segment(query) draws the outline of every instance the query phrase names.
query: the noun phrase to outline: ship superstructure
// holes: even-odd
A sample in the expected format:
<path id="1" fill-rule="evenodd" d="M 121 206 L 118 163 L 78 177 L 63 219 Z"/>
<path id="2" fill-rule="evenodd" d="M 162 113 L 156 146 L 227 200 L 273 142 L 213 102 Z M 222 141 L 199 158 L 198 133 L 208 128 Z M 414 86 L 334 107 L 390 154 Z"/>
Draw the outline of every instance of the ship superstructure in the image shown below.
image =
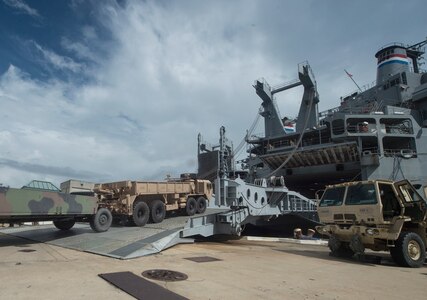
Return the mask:
<path id="1" fill-rule="evenodd" d="M 394 43 L 381 48 L 375 55 L 377 59 L 377 75 L 376 82 L 364 90 L 359 88 L 356 92 L 341 98 L 340 106 L 318 113 L 319 98 L 316 81 L 308 63 L 301 63 L 298 68 L 298 79 L 280 86 L 272 87 L 264 80 L 256 80 L 254 86 L 262 101 L 262 109 L 260 113 L 264 120 L 265 133 L 263 137 L 247 136 L 249 158 L 245 160 L 250 182 L 258 177 L 284 176 L 287 186 L 292 189 L 311 197 L 326 185 L 345 181 L 383 178 L 392 180 L 409 179 L 417 186 L 427 184 L 427 73 L 420 71 L 420 61 L 424 52 L 426 40 L 411 46 Z M 301 85 L 305 88 L 294 132 L 287 130 L 275 104 L 275 94 Z"/>

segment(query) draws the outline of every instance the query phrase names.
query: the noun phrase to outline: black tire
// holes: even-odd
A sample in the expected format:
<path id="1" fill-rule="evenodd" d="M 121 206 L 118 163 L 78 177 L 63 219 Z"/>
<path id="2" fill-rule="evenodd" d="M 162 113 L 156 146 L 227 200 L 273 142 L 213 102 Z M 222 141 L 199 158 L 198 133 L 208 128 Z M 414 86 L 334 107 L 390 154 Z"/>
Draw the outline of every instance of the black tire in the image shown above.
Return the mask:
<path id="1" fill-rule="evenodd" d="M 354 253 L 349 246 L 349 243 L 340 241 L 335 235 L 331 235 L 328 242 L 328 246 L 330 249 L 330 255 L 332 256 L 346 258 L 351 258 L 354 254 Z"/>
<path id="2" fill-rule="evenodd" d="M 426 250 L 424 242 L 418 234 L 414 232 L 402 232 L 399 237 L 395 243 L 395 248 L 390 250 L 393 260 L 399 265 L 405 267 L 417 268 L 423 266 L 426 258 Z"/>
<path id="3" fill-rule="evenodd" d="M 150 210 L 148 206 L 145 202 L 139 202 L 135 204 L 132 217 L 133 223 L 137 226 L 141 227 L 145 225 L 148 222 L 150 214 Z"/>
<path id="4" fill-rule="evenodd" d="M 107 231 L 110 227 L 112 223 L 113 219 L 111 212 L 106 208 L 100 208 L 95 215 L 91 218 L 90 223 L 90 227 L 96 232 L 103 232 Z"/>
<path id="5" fill-rule="evenodd" d="M 196 213 L 197 209 L 197 204 L 196 200 L 192 197 L 191 197 L 187 199 L 186 208 L 185 208 L 187 216 L 192 216 Z"/>
<path id="6" fill-rule="evenodd" d="M 197 213 L 201 214 L 205 212 L 207 207 L 207 200 L 202 196 L 197 199 L 196 210 Z"/>
<path id="7" fill-rule="evenodd" d="M 151 221 L 154 223 L 159 223 L 163 221 L 165 217 L 166 213 L 166 210 L 165 205 L 161 200 L 154 200 L 154 201 L 150 203 L 150 209 Z"/>
<path id="8" fill-rule="evenodd" d="M 331 256 L 339 257 L 344 258 L 351 258 L 354 256 L 354 252 L 351 249 L 347 244 L 342 244 L 337 250 L 331 251 Z"/>
<path id="9" fill-rule="evenodd" d="M 62 230 L 66 231 L 67 230 L 71 229 L 75 224 L 75 220 L 73 219 L 67 219 L 65 220 L 54 220 L 53 223 L 56 228 Z"/>

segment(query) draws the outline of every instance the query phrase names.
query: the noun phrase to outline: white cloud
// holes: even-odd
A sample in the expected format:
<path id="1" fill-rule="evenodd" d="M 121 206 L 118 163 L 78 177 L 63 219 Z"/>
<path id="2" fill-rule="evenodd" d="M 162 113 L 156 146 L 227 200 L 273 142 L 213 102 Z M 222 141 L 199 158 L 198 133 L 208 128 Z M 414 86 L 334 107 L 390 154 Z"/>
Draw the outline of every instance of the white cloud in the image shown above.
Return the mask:
<path id="1" fill-rule="evenodd" d="M 78 63 L 77 63 L 72 59 L 68 57 L 59 55 L 52 51 L 44 48 L 41 46 L 36 42 L 34 42 L 34 46 L 39 52 L 42 56 L 45 61 L 46 62 L 54 68 L 60 70 L 66 70 L 74 72 L 78 72 L 82 70 L 84 66 L 82 64 Z"/>
<path id="2" fill-rule="evenodd" d="M 14 8 L 21 12 L 37 18 L 41 18 L 41 17 L 37 10 L 32 8 L 22 0 L 3 0 L 3 2 L 9 6 Z"/>
<path id="3" fill-rule="evenodd" d="M 83 59 L 88 59 L 92 61 L 98 61 L 98 58 L 92 52 L 89 47 L 82 43 L 78 42 L 74 42 L 70 40 L 67 38 L 63 37 L 61 40 L 61 46 L 65 49 L 75 54 L 78 58 Z"/>

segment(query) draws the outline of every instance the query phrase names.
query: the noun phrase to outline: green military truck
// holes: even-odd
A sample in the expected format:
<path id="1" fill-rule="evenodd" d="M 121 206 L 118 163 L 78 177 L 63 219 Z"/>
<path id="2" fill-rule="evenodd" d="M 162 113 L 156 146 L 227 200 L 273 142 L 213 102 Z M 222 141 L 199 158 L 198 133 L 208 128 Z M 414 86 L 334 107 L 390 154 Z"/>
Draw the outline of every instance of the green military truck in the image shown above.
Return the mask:
<path id="1" fill-rule="evenodd" d="M 424 264 L 426 257 L 426 227 L 427 208 L 426 201 L 407 180 L 396 182 L 385 180 L 366 181 L 343 183 L 327 187 L 319 203 L 317 211 L 322 226 L 317 226 L 316 229 L 320 234 L 329 236 L 328 244 L 332 255 L 340 256 L 357 254 L 362 256 L 366 248 L 376 251 L 389 251 L 394 261 L 399 265 L 407 267 L 420 267 Z"/>
<path id="2" fill-rule="evenodd" d="M 76 222 L 89 222 L 92 229 L 97 232 L 103 232 L 108 230 L 112 222 L 112 216 L 110 210 L 98 206 L 98 201 L 96 197 L 83 195 L 75 195 L 63 193 L 49 182 L 37 181 L 32 181 L 31 183 L 19 189 L 0 186 L 0 223 L 7 223 L 11 224 L 16 223 L 30 222 L 53 221 L 53 223 L 59 230 L 68 230 L 72 228 Z"/>

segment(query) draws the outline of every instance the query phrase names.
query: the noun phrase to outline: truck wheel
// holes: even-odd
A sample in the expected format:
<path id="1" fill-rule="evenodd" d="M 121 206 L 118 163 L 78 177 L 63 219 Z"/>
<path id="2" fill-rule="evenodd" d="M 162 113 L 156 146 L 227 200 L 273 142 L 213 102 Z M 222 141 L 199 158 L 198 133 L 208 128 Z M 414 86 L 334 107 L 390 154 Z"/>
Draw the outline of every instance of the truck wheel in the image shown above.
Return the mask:
<path id="1" fill-rule="evenodd" d="M 96 232 L 103 232 L 107 231 L 110 227 L 112 223 L 113 218 L 111 212 L 106 208 L 100 208 L 92 218 L 91 217 L 90 223 L 90 227 Z"/>
<path id="2" fill-rule="evenodd" d="M 349 246 L 349 243 L 343 242 L 338 239 L 335 235 L 331 235 L 328 242 L 328 246 L 331 251 L 330 254 L 331 256 L 347 258 L 351 258 L 354 254 L 354 253 Z"/>
<path id="3" fill-rule="evenodd" d="M 143 226 L 147 223 L 150 215 L 150 210 L 148 206 L 145 202 L 138 202 L 134 207 L 133 214 L 132 218 L 135 225 L 138 226 L 142 227 Z"/>
<path id="4" fill-rule="evenodd" d="M 75 220 L 73 219 L 68 219 L 64 220 L 54 220 L 53 223 L 56 228 L 62 230 L 68 230 L 72 228 L 75 224 Z"/>
<path id="5" fill-rule="evenodd" d="M 426 256 L 426 249 L 423 241 L 417 233 L 413 232 L 402 232 L 397 240 L 395 244 L 395 248 L 391 250 L 392 257 L 398 265 L 406 267 L 416 268 L 421 267 L 424 263 Z"/>
<path id="6" fill-rule="evenodd" d="M 197 199 L 196 211 L 200 214 L 205 212 L 207 207 L 207 200 L 203 197 L 202 196 Z"/>
<path id="7" fill-rule="evenodd" d="M 152 202 L 151 202 L 150 206 L 151 214 L 151 219 L 153 223 L 159 223 L 163 221 L 165 217 L 166 213 L 166 211 L 164 203 L 160 200 L 156 200 Z"/>
<path id="8" fill-rule="evenodd" d="M 186 212 L 188 216 L 192 216 L 196 213 L 197 209 L 197 203 L 195 199 L 191 197 L 187 199 L 186 208 Z"/>

